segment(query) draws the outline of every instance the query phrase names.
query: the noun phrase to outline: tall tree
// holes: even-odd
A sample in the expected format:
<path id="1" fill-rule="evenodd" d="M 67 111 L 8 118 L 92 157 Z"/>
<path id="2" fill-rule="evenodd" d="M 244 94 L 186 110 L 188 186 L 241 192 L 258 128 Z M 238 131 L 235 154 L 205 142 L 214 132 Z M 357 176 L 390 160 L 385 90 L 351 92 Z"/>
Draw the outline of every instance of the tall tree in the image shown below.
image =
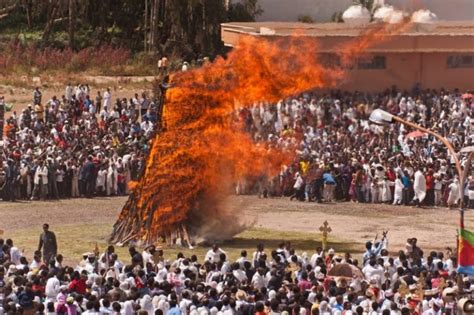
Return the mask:
<path id="1" fill-rule="evenodd" d="M 74 50 L 75 46 L 74 38 L 75 32 L 75 0 L 69 0 L 68 12 L 69 14 L 69 47 Z"/>
<path id="2" fill-rule="evenodd" d="M 151 50 L 155 50 L 157 46 L 158 34 L 158 24 L 160 5 L 161 0 L 152 0 L 152 5 L 150 21 L 150 48 Z"/>
<path id="3" fill-rule="evenodd" d="M 147 40 L 148 42 L 147 30 L 148 12 L 148 0 L 145 0 L 145 15 L 143 20 L 144 22 L 144 50 L 146 53 L 147 49 Z"/>
<path id="4" fill-rule="evenodd" d="M 25 7 L 26 15 L 27 19 L 28 29 L 31 29 L 33 25 L 33 12 L 32 14 L 33 6 L 33 0 L 26 0 L 25 3 Z"/>
<path id="5" fill-rule="evenodd" d="M 255 21 L 256 17 L 257 17 L 263 13 L 263 11 L 258 3 L 258 0 L 243 0 L 235 3 L 233 2 L 229 3 L 228 18 L 231 21 L 241 21 L 248 22 Z"/>
<path id="6" fill-rule="evenodd" d="M 42 42 L 44 46 L 49 44 L 54 32 L 64 32 L 68 35 L 66 45 L 74 49 L 106 43 L 131 49 L 133 51 L 154 50 L 180 58 L 195 58 L 201 56 L 212 56 L 219 52 L 221 47 L 220 34 L 220 23 L 227 21 L 244 21 L 253 20 L 261 11 L 257 0 L 242 0 L 231 2 L 231 7 L 227 8 L 228 0 L 79 0 L 0 0 L 0 12 L 9 13 L 4 19 L 11 19 L 13 24 L 20 20 L 25 24 L 18 28 L 43 29 Z M 20 9 L 15 9 L 16 4 Z"/>
<path id="7" fill-rule="evenodd" d="M 52 0 L 49 12 L 49 17 L 47 20 L 43 33 L 42 39 L 43 45 L 46 45 L 49 40 L 49 38 L 53 25 L 55 19 L 59 9 L 60 0 Z"/>

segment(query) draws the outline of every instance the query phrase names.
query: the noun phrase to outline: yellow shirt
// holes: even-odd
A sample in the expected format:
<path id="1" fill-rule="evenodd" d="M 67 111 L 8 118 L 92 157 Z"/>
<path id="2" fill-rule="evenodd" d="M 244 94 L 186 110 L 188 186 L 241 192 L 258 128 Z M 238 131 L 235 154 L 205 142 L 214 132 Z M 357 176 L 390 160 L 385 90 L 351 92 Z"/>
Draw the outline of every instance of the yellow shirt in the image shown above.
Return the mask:
<path id="1" fill-rule="evenodd" d="M 44 117 L 44 109 L 42 105 L 38 104 L 36 104 L 34 109 L 36 114 L 39 119 L 43 119 Z"/>
<path id="2" fill-rule="evenodd" d="M 308 171 L 309 167 L 309 162 L 305 161 L 301 161 L 300 163 L 300 167 L 302 174 L 302 175 L 306 175 Z"/>

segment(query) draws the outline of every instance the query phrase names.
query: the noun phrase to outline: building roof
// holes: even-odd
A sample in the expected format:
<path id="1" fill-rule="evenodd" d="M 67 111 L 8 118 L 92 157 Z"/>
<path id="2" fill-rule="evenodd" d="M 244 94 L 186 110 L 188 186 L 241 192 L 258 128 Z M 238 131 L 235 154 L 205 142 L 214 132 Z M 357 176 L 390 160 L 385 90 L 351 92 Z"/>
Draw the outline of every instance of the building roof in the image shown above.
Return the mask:
<path id="1" fill-rule="evenodd" d="M 261 36 L 273 38 L 294 35 L 315 37 L 322 43 L 321 52 L 330 52 L 336 50 L 341 41 L 349 40 L 362 34 L 366 31 L 376 27 L 378 23 L 371 23 L 358 28 L 344 23 L 316 23 L 312 24 L 296 22 L 235 22 L 221 24 L 221 31 L 222 39 L 227 46 L 234 46 L 242 35 Z M 401 32 L 396 34 L 392 40 L 372 46 L 368 51 L 379 52 L 465 52 L 474 53 L 474 21 L 461 22 L 457 21 L 442 22 L 436 23 L 428 30 L 420 25 L 414 24 L 407 27 Z"/>
<path id="2" fill-rule="evenodd" d="M 247 33 L 253 35 L 270 35 L 264 31 L 273 32 L 277 36 L 287 36 L 297 33 L 309 36 L 358 36 L 365 30 L 375 27 L 378 23 L 371 23 L 365 26 L 359 27 L 350 26 L 344 23 L 312 23 L 290 22 L 234 22 L 230 23 L 224 23 L 220 26 L 226 30 Z M 434 29 L 428 32 L 423 30 L 415 25 L 406 29 L 402 34 L 404 35 L 417 36 L 464 36 L 462 35 L 474 36 L 474 21 L 441 21 L 434 24 Z"/>

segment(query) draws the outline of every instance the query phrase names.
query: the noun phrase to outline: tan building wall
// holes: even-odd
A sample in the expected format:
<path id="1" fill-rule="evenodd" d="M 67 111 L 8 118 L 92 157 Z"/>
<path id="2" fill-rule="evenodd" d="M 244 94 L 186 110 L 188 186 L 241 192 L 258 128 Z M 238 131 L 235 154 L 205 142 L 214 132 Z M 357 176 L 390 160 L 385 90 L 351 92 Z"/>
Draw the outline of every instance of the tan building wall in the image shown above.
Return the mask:
<path id="1" fill-rule="evenodd" d="M 366 50 L 367 54 L 360 63 L 354 66 L 353 70 L 349 70 L 346 78 L 339 87 L 347 90 L 378 91 L 388 88 L 394 85 L 404 89 L 410 89 L 419 82 L 423 88 L 448 89 L 474 90 L 474 23 L 462 23 L 444 22 L 437 23 L 434 29 L 428 32 L 414 25 L 405 31 L 372 45 Z M 226 23 L 221 25 L 222 40 L 228 46 L 236 46 L 241 36 L 256 36 L 268 40 L 278 39 L 293 34 L 297 30 L 317 43 L 320 52 L 326 54 L 338 54 L 344 45 L 357 40 L 364 29 L 354 29 L 338 23 L 320 24 L 284 23 L 278 22 L 266 22 L 262 23 Z M 271 30 L 263 33 L 262 29 Z"/>
<path id="2" fill-rule="evenodd" d="M 448 68 L 447 63 L 447 59 L 450 53 L 387 53 L 383 54 L 376 54 L 385 56 L 386 60 L 386 69 L 357 69 L 349 71 L 347 78 L 340 86 L 341 89 L 368 91 L 379 91 L 395 85 L 403 89 L 411 89 L 416 83 L 421 83 L 422 88 L 433 88 L 438 89 L 442 88 L 451 89 L 458 88 L 464 91 L 469 90 L 474 90 L 474 68 Z"/>

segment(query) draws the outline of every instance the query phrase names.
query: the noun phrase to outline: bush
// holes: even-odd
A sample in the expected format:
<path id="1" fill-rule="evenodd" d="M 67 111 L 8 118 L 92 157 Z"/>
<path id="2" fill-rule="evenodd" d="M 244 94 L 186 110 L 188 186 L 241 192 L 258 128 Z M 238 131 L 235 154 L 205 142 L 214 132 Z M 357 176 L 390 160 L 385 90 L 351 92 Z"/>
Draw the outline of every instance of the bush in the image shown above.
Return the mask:
<path id="1" fill-rule="evenodd" d="M 123 68 L 131 58 L 131 52 L 127 49 L 114 47 L 110 45 L 105 45 L 97 47 L 90 47 L 75 52 L 68 48 L 60 49 L 47 47 L 42 49 L 35 44 L 23 44 L 18 40 L 13 40 L 0 55 L 0 66 L 4 73 L 26 72 L 30 74 L 34 67 L 40 72 L 47 71 L 61 71 L 72 72 L 88 70 L 94 70 L 106 74 L 114 68 Z"/>
<path id="2" fill-rule="evenodd" d="M 312 17 L 308 15 L 300 15 L 298 18 L 298 22 L 307 23 L 314 23 L 314 21 Z"/>

